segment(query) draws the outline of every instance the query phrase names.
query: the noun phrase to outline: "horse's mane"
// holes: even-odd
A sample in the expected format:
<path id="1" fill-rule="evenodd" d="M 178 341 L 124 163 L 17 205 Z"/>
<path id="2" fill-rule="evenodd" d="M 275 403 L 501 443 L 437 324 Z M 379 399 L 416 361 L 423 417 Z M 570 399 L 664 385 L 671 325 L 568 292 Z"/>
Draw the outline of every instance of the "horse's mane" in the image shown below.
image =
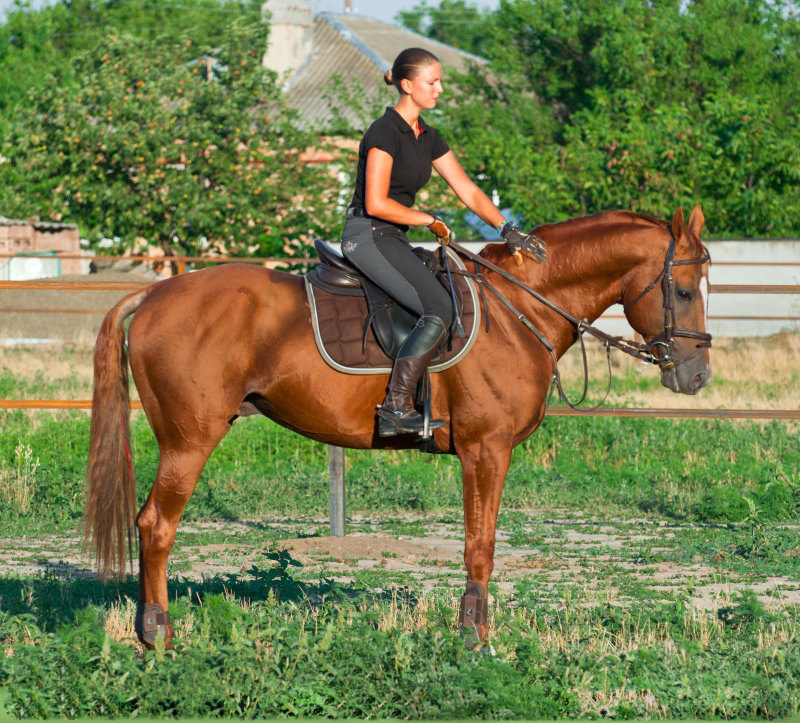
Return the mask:
<path id="1" fill-rule="evenodd" d="M 589 229 L 593 237 L 636 226 L 650 228 L 668 228 L 668 222 L 643 214 L 625 210 L 602 211 L 592 215 L 575 218 L 560 222 L 539 225 L 532 230 L 549 244 L 558 242 L 562 239 L 571 238 Z M 481 253 L 490 261 L 495 261 L 508 255 L 503 244 L 488 244 Z"/>

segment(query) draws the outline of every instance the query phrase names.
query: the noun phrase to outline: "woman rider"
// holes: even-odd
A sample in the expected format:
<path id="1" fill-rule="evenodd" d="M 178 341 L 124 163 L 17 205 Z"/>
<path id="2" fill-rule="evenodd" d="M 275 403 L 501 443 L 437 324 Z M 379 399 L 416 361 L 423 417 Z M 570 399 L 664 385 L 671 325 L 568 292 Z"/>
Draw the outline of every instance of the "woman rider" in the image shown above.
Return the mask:
<path id="1" fill-rule="evenodd" d="M 432 165 L 468 208 L 490 225 L 498 229 L 512 251 L 519 249 L 541 261 L 546 255 L 544 244 L 534 235 L 522 233 L 513 222 L 506 222 L 500 211 L 468 177 L 439 133 L 420 118 L 420 111 L 433 109 L 442 90 L 442 68 L 436 56 L 422 48 L 410 48 L 401 52 L 384 76 L 385 83 L 396 86 L 399 94 L 397 104 L 369 127 L 360 144 L 355 188 L 342 238 L 342 253 L 366 276 L 407 309 L 418 316 L 418 322 L 399 350 L 390 378 L 385 399 L 378 407 L 379 436 L 423 432 L 423 416 L 414 409 L 412 396 L 417 383 L 448 332 L 453 316 L 451 297 L 412 249 L 405 233 L 410 225 L 424 225 L 438 237 L 449 241 L 450 230 L 444 222 L 427 212 L 413 208 L 416 193 L 429 181 Z M 430 429 L 444 427 L 443 420 L 431 420 Z"/>

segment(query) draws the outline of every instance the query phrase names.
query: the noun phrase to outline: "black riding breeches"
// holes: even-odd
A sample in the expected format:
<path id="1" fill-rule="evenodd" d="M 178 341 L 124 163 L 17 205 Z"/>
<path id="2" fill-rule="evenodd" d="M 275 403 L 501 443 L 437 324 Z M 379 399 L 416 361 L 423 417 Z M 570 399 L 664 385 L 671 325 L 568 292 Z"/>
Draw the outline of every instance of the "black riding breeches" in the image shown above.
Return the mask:
<path id="1" fill-rule="evenodd" d="M 413 251 L 405 234 L 396 226 L 379 220 L 361 217 L 347 218 L 342 238 L 342 253 L 350 261 L 369 279 L 411 312 L 419 316 L 432 315 L 439 317 L 448 329 L 454 317 L 451 298 L 446 289 Z"/>

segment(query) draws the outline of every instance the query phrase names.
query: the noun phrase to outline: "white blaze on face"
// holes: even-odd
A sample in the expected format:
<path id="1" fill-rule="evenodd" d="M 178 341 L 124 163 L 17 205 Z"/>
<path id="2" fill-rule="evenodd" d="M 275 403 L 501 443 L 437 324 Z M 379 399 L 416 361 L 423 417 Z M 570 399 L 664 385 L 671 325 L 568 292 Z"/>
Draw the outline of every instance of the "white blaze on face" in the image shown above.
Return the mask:
<path id="1" fill-rule="evenodd" d="M 703 300 L 705 329 L 708 330 L 708 310 L 709 306 L 708 301 L 709 297 L 708 286 L 708 282 L 705 276 L 701 279 L 699 288 Z"/>

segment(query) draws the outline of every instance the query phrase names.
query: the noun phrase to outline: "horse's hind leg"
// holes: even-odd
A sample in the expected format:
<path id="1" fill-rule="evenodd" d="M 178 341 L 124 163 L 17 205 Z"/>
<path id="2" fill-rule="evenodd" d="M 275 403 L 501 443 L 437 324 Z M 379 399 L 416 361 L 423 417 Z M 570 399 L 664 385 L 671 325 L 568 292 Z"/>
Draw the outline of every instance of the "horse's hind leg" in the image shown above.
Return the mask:
<path id="1" fill-rule="evenodd" d="M 140 539 L 140 570 L 139 593 L 135 626 L 138 637 L 147 647 L 153 647 L 158 636 L 163 637 L 166 643 L 174 634 L 169 620 L 166 566 L 168 556 L 173 546 L 180 517 L 195 487 L 203 467 L 213 449 L 230 427 L 226 424 L 219 431 L 218 438 L 211 445 L 208 436 L 202 445 L 193 445 L 182 439 L 180 444 L 172 446 L 160 443 L 160 457 L 156 479 L 146 502 L 138 514 L 137 523 Z"/>

